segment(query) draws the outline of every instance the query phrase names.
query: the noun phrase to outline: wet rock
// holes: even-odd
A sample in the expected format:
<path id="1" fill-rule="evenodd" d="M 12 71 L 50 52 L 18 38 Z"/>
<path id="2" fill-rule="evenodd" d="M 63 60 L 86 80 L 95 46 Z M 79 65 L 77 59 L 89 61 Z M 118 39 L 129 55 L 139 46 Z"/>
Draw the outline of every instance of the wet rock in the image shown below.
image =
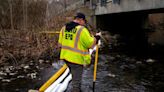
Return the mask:
<path id="1" fill-rule="evenodd" d="M 136 64 L 142 64 L 142 61 L 137 61 Z"/>
<path id="2" fill-rule="evenodd" d="M 56 69 L 58 69 L 58 64 L 54 62 L 53 64 L 52 62 L 52 66 Z"/>
<path id="3" fill-rule="evenodd" d="M 0 80 L 2 80 L 4 78 L 0 76 Z"/>
<path id="4" fill-rule="evenodd" d="M 2 76 L 6 76 L 8 74 L 2 71 L 0 71 L 0 75 Z"/>
<path id="5" fill-rule="evenodd" d="M 31 66 L 34 66 L 34 63 L 32 62 L 31 61 L 29 65 Z"/>
<path id="6" fill-rule="evenodd" d="M 31 68 L 27 65 L 23 67 L 25 68 L 23 69 L 27 69 Z"/>
<path id="7" fill-rule="evenodd" d="M 18 75 L 20 76 L 17 76 L 17 78 L 24 78 L 26 77 L 22 75 Z"/>
<path id="8" fill-rule="evenodd" d="M 121 58 L 121 55 L 117 54 L 116 56 L 117 58 Z"/>
<path id="9" fill-rule="evenodd" d="M 44 68 L 45 67 L 40 67 L 40 70 L 43 70 Z"/>
<path id="10" fill-rule="evenodd" d="M 65 62 L 61 60 L 57 62 L 53 62 L 52 65 L 55 69 L 60 69 L 60 67 L 62 67 L 65 63 Z"/>
<path id="11" fill-rule="evenodd" d="M 48 60 L 44 61 L 47 63 L 50 63 L 50 61 Z"/>
<path id="12" fill-rule="evenodd" d="M 22 64 L 19 66 L 23 68 L 25 65 L 26 64 Z"/>
<path id="13" fill-rule="evenodd" d="M 30 90 L 27 91 L 29 92 L 40 92 L 37 90 L 30 89 Z"/>
<path id="14" fill-rule="evenodd" d="M 140 92 L 144 92 L 145 91 L 141 91 L 142 90 L 145 90 L 146 88 L 144 86 L 135 84 L 132 84 L 132 87 L 136 90 L 140 90 L 140 91 Z"/>
<path id="15" fill-rule="evenodd" d="M 142 81 L 141 84 L 144 85 L 150 85 L 151 83 L 146 82 Z"/>
<path id="16" fill-rule="evenodd" d="M 18 89 L 15 89 L 16 92 L 20 92 L 20 89 L 16 88 Z"/>
<path id="17" fill-rule="evenodd" d="M 17 67 L 17 70 L 21 70 L 22 69 L 21 65 L 20 67 Z"/>
<path id="18" fill-rule="evenodd" d="M 10 73 L 8 74 L 12 76 L 18 74 L 16 73 Z"/>
<path id="19" fill-rule="evenodd" d="M 39 66 L 36 66 L 37 69 L 39 69 Z"/>
<path id="20" fill-rule="evenodd" d="M 113 78 L 117 76 L 114 74 L 110 73 L 106 75 L 110 76 L 108 77 L 113 77 Z"/>
<path id="21" fill-rule="evenodd" d="M 41 81 L 42 80 L 39 76 L 38 80 Z"/>
<path id="22" fill-rule="evenodd" d="M 112 61 L 115 60 L 115 57 L 110 56 L 110 58 L 108 58 Z"/>
<path id="23" fill-rule="evenodd" d="M 37 73 L 36 71 L 35 73 L 31 73 L 26 75 L 32 79 L 35 79 L 37 76 L 36 77 Z"/>
<path id="24" fill-rule="evenodd" d="M 135 69 L 137 67 L 133 64 L 130 64 L 129 67 L 131 69 Z"/>
<path id="25" fill-rule="evenodd" d="M 126 60 L 124 61 L 128 62 L 132 60 L 128 57 L 124 59 Z"/>
<path id="26" fill-rule="evenodd" d="M 151 59 L 147 59 L 146 62 L 148 63 L 152 63 L 156 61 L 154 60 L 150 58 Z"/>
<path id="27" fill-rule="evenodd" d="M 31 74 L 31 78 L 34 79 L 37 77 L 37 72 Z"/>
<path id="28" fill-rule="evenodd" d="M 2 82 L 11 82 L 11 80 L 9 79 L 2 79 Z"/>
<path id="29" fill-rule="evenodd" d="M 7 68 L 11 71 L 14 70 L 14 66 L 10 66 Z"/>
<path id="30" fill-rule="evenodd" d="M 6 73 L 10 73 L 11 72 L 8 67 L 7 69 L 6 67 L 5 71 Z"/>
<path id="31" fill-rule="evenodd" d="M 132 62 L 136 62 L 136 59 L 132 58 L 129 60 Z"/>
<path id="32" fill-rule="evenodd" d="M 39 62 L 41 64 L 45 61 L 40 59 Z"/>
<path id="33" fill-rule="evenodd" d="M 120 67 L 121 69 L 125 69 L 128 68 L 128 65 L 121 65 Z"/>

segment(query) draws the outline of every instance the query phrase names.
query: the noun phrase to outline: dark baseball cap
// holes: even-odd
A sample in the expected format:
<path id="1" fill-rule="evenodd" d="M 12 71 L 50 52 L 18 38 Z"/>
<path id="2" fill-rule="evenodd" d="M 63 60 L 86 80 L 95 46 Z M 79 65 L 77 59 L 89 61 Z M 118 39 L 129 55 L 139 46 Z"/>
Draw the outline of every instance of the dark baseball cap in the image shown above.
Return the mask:
<path id="1" fill-rule="evenodd" d="M 77 13 L 74 18 L 76 19 L 77 18 L 81 18 L 86 21 L 85 14 L 81 13 Z"/>

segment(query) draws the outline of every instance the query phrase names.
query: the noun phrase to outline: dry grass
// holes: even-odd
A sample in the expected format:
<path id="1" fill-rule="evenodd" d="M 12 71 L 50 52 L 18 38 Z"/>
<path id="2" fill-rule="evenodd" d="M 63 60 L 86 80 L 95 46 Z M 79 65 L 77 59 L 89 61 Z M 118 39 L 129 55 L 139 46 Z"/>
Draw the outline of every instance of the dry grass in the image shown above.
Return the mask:
<path id="1" fill-rule="evenodd" d="M 29 61 L 31 59 L 39 59 L 42 53 L 46 51 L 47 49 L 52 48 L 50 44 L 50 43 L 52 39 L 49 38 L 48 35 L 43 35 L 36 31 L 32 31 L 26 30 L 28 31 L 16 30 L 1 30 L 0 35 L 0 63 L 7 62 L 11 62 L 13 64 L 18 64 L 20 62 Z M 53 41 L 53 44 L 57 44 L 56 41 Z"/>

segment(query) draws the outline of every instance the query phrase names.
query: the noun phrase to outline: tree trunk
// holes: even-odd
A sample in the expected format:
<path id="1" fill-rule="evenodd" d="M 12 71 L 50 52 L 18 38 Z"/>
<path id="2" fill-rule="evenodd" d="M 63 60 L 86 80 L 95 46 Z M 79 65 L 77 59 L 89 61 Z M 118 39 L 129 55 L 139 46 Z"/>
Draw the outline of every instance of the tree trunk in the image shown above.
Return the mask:
<path id="1" fill-rule="evenodd" d="M 27 30 L 27 0 L 23 0 L 23 30 Z"/>
<path id="2" fill-rule="evenodd" d="M 12 4 L 12 0 L 8 0 L 10 7 L 10 15 L 11 25 L 11 29 L 14 30 L 13 17 L 13 11 Z"/>

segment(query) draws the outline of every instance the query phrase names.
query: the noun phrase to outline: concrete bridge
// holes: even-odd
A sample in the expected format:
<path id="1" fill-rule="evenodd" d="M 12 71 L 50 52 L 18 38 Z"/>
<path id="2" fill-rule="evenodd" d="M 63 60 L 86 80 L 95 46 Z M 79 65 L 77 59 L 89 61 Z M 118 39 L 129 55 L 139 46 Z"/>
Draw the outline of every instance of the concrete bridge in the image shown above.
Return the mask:
<path id="1" fill-rule="evenodd" d="M 114 13 L 128 12 L 135 11 L 141 11 L 146 10 L 159 9 L 163 8 L 164 10 L 164 0 L 99 0 L 96 2 L 94 2 L 94 5 L 96 5 L 95 10 L 95 15 L 109 14 Z"/>
<path id="2" fill-rule="evenodd" d="M 160 44 L 164 46 L 164 42 L 160 39 L 164 39 L 164 33 L 163 29 L 164 25 L 164 0 L 78 0 L 78 6 L 76 2 L 75 4 L 77 5 L 72 5 L 73 3 L 70 5 L 77 9 L 78 7 L 78 12 L 83 12 L 90 18 L 88 18 L 90 23 L 96 27 L 114 34 L 118 34 L 122 37 L 121 41 L 126 43 L 128 44 L 127 48 L 129 49 L 129 47 L 138 51 L 140 51 L 137 49 L 144 48 L 142 49 L 147 48 L 148 43 L 153 44 Z M 67 10 L 71 9 L 68 5 Z M 84 7 L 79 8 L 80 5 Z"/>
<path id="3" fill-rule="evenodd" d="M 123 46 L 123 49 L 129 49 L 134 52 L 142 51 L 147 50 L 149 44 L 159 44 L 164 46 L 164 41 L 160 40 L 164 38 L 164 33 L 163 29 L 164 19 L 164 0 L 79 0 L 82 1 L 80 5 L 85 6 L 89 8 L 83 8 L 85 7 L 79 8 L 78 12 L 79 11 L 84 12 L 89 18 L 90 23 L 96 27 L 114 34 L 119 34 L 121 39 L 120 40 L 121 42 L 126 43 L 126 46 Z"/>
<path id="4" fill-rule="evenodd" d="M 96 11 L 94 12 L 95 18 L 95 23 L 96 27 L 110 32 L 110 33 L 119 34 L 121 37 L 121 39 L 120 39 L 122 42 L 127 44 L 128 45 L 123 48 L 131 49 L 132 51 L 136 50 L 136 52 L 144 51 L 152 44 L 156 44 L 164 46 L 164 41 L 160 40 L 163 39 L 164 39 L 164 13 L 164 0 L 95 0 L 90 0 L 91 6 L 92 4 L 92 9 Z"/>

